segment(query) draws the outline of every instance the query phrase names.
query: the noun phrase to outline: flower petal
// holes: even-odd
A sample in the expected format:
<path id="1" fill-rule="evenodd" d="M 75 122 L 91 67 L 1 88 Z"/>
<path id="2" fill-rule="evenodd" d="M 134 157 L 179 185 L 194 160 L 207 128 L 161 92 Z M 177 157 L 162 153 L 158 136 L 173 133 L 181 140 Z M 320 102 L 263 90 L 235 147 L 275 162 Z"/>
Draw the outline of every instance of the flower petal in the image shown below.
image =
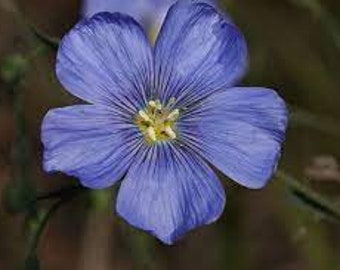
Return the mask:
<path id="1" fill-rule="evenodd" d="M 287 123 L 287 110 L 284 101 L 272 90 L 261 88 L 232 88 L 222 93 L 216 94 L 204 101 L 194 109 L 188 112 L 179 125 L 180 133 L 185 141 L 200 152 L 205 158 L 220 170 L 234 180 L 243 185 L 250 188 L 259 188 L 263 187 L 275 172 L 281 151 L 281 144 L 284 140 Z"/>
<path id="2" fill-rule="evenodd" d="M 80 105 L 50 110 L 44 118 L 42 126 L 42 139 L 44 146 L 44 170 L 48 172 L 61 171 L 69 175 L 79 178 L 83 185 L 92 188 L 104 188 L 109 186 L 120 179 L 126 172 L 138 148 L 138 133 L 131 124 L 124 122 L 122 118 L 112 110 L 93 105 Z"/>
<path id="3" fill-rule="evenodd" d="M 141 23 L 141 19 L 143 19 L 143 14 L 144 10 L 142 4 L 143 1 L 137 0 L 122 1 L 120 0 L 83 0 L 82 11 L 83 16 L 90 17 L 97 13 L 104 12 L 118 12 L 126 14 L 132 17 Z"/>
<path id="4" fill-rule="evenodd" d="M 129 171 L 126 178 L 123 181 L 117 199 L 117 212 L 132 225 L 150 232 L 165 243 L 170 244 L 180 237 L 188 231 L 196 227 L 213 222 L 221 215 L 225 204 L 225 195 L 221 184 L 212 170 L 196 155 L 191 152 L 181 148 L 177 149 L 171 144 L 163 144 L 151 148 L 142 156 L 138 160 Z"/>
<path id="5" fill-rule="evenodd" d="M 205 3 L 187 4 L 185 2 L 180 1 L 172 7 L 168 13 L 156 43 L 155 52 L 155 71 L 157 80 L 154 88 L 158 90 L 162 100 L 166 101 L 173 97 L 176 98 L 178 105 L 186 106 L 210 95 L 233 85 L 244 75 L 247 65 L 247 50 L 245 40 L 241 32 L 224 15 L 220 14 L 211 6 Z"/>
<path id="6" fill-rule="evenodd" d="M 82 0 L 82 16 L 90 17 L 97 13 L 102 12 L 118 12 L 126 14 L 131 16 L 135 19 L 140 23 L 144 25 L 152 24 L 151 26 L 162 22 L 168 9 L 177 0 L 131 0 L 127 1 L 117 0 Z M 195 2 L 206 2 L 212 5 L 216 5 L 217 0 L 182 0 L 180 1 Z"/>
<path id="7" fill-rule="evenodd" d="M 84 19 L 73 28 L 63 39 L 58 51 L 56 69 L 58 78 L 67 90 L 74 95 L 91 103 L 104 104 L 110 106 L 114 105 L 119 106 L 123 104 L 130 110 L 138 106 L 146 100 L 146 89 L 150 89 L 150 82 L 152 78 L 152 51 L 151 46 L 140 25 L 130 17 L 117 13 L 99 13 L 89 19 Z"/>

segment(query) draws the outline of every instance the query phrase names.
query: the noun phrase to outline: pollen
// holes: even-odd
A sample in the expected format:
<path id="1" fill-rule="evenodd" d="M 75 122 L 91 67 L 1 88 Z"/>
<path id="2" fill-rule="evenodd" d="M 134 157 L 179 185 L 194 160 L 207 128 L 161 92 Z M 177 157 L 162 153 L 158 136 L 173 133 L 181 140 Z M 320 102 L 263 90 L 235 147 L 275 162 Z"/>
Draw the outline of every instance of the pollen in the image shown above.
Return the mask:
<path id="1" fill-rule="evenodd" d="M 172 109 L 169 107 L 173 104 L 168 103 L 166 107 L 158 100 L 150 100 L 145 108 L 139 111 L 136 118 L 136 123 L 139 128 L 145 139 L 148 143 L 153 144 L 159 142 L 169 141 L 177 139 L 177 134 L 176 123 L 180 115 L 180 109 Z"/>

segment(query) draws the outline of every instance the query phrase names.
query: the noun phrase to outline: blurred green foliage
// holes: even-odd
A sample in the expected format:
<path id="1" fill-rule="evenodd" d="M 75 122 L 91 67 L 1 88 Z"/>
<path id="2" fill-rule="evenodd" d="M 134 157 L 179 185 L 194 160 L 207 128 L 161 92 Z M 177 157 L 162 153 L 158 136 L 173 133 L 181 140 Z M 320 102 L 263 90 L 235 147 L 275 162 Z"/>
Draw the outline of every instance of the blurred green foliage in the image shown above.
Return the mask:
<path id="1" fill-rule="evenodd" d="M 16 55 L 7 56 L 4 60 L 1 66 L 0 70 L 0 74 L 1 78 L 5 83 L 13 85 L 14 84 L 18 82 L 25 73 L 28 67 L 28 61 L 23 56 L 19 54 L 14 54 Z"/>

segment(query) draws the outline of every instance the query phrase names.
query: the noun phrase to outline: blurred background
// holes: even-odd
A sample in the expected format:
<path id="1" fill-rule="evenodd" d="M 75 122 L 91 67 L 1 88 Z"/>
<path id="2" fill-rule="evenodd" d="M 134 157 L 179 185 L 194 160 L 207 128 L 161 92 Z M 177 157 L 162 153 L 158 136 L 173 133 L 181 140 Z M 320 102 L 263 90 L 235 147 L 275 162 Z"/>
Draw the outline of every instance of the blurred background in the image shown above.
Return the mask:
<path id="1" fill-rule="evenodd" d="M 245 85 L 265 86 L 276 89 L 290 105 L 291 117 L 290 125 L 278 176 L 264 189 L 256 191 L 245 189 L 226 179 L 222 180 L 226 187 L 228 200 L 226 209 L 222 217 L 212 225 L 197 229 L 173 246 L 165 246 L 151 236 L 132 228 L 119 218 L 113 210 L 116 189 L 92 192 L 66 190 L 64 200 L 60 199 L 60 192 L 49 194 L 47 199 L 40 195 L 77 183 L 75 179 L 60 174 L 48 175 L 41 170 L 42 146 L 40 140 L 40 126 L 42 118 L 48 109 L 80 102 L 62 89 L 54 74 L 54 63 L 55 57 L 54 38 L 61 38 L 80 18 L 81 2 L 72 0 L 0 0 L 0 198 L 3 203 L 0 209 L 0 270 L 23 269 L 26 260 L 26 269 L 38 269 L 38 256 L 41 269 L 54 270 L 162 269 L 229 270 L 340 270 L 340 164 L 340 2 L 336 0 L 230 0 L 221 2 L 221 8 L 228 11 L 245 34 L 250 50 L 250 71 L 244 81 Z"/>

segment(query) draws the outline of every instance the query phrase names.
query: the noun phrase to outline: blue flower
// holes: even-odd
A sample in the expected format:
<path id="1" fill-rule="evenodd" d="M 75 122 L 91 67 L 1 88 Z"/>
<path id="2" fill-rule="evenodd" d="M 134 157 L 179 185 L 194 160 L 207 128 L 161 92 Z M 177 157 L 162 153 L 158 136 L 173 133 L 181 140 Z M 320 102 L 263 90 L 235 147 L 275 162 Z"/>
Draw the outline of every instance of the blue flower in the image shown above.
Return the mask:
<path id="1" fill-rule="evenodd" d="M 148 29 L 160 26 L 169 8 L 177 0 L 130 0 L 126 1 L 118 0 L 83 0 L 82 4 L 82 8 L 81 12 L 83 16 L 90 17 L 97 13 L 102 12 L 120 12 L 131 16 Z M 191 0 L 193 2 L 206 2 L 212 5 L 216 5 L 217 0 Z M 183 1 L 190 1 L 190 0 L 180 0 Z"/>
<path id="2" fill-rule="evenodd" d="M 50 110 L 45 117 L 42 126 L 42 139 L 44 146 L 44 169 L 48 172 L 60 171 L 78 178 L 84 186 L 94 189 L 107 188 L 122 179 L 116 205 L 117 213 L 132 225 L 147 231 L 169 245 L 193 228 L 214 222 L 222 213 L 226 200 L 224 190 L 210 164 L 237 182 L 249 188 L 261 188 L 267 183 L 276 170 L 287 123 L 287 110 L 284 102 L 273 90 L 256 87 L 233 87 L 245 73 L 247 66 L 247 48 L 242 33 L 211 6 L 203 3 L 193 4 L 178 2 L 170 8 L 154 48 L 150 44 L 140 25 L 131 17 L 118 13 L 100 13 L 77 24 L 62 40 L 57 57 L 56 70 L 59 80 L 70 93 L 90 103 Z"/>

